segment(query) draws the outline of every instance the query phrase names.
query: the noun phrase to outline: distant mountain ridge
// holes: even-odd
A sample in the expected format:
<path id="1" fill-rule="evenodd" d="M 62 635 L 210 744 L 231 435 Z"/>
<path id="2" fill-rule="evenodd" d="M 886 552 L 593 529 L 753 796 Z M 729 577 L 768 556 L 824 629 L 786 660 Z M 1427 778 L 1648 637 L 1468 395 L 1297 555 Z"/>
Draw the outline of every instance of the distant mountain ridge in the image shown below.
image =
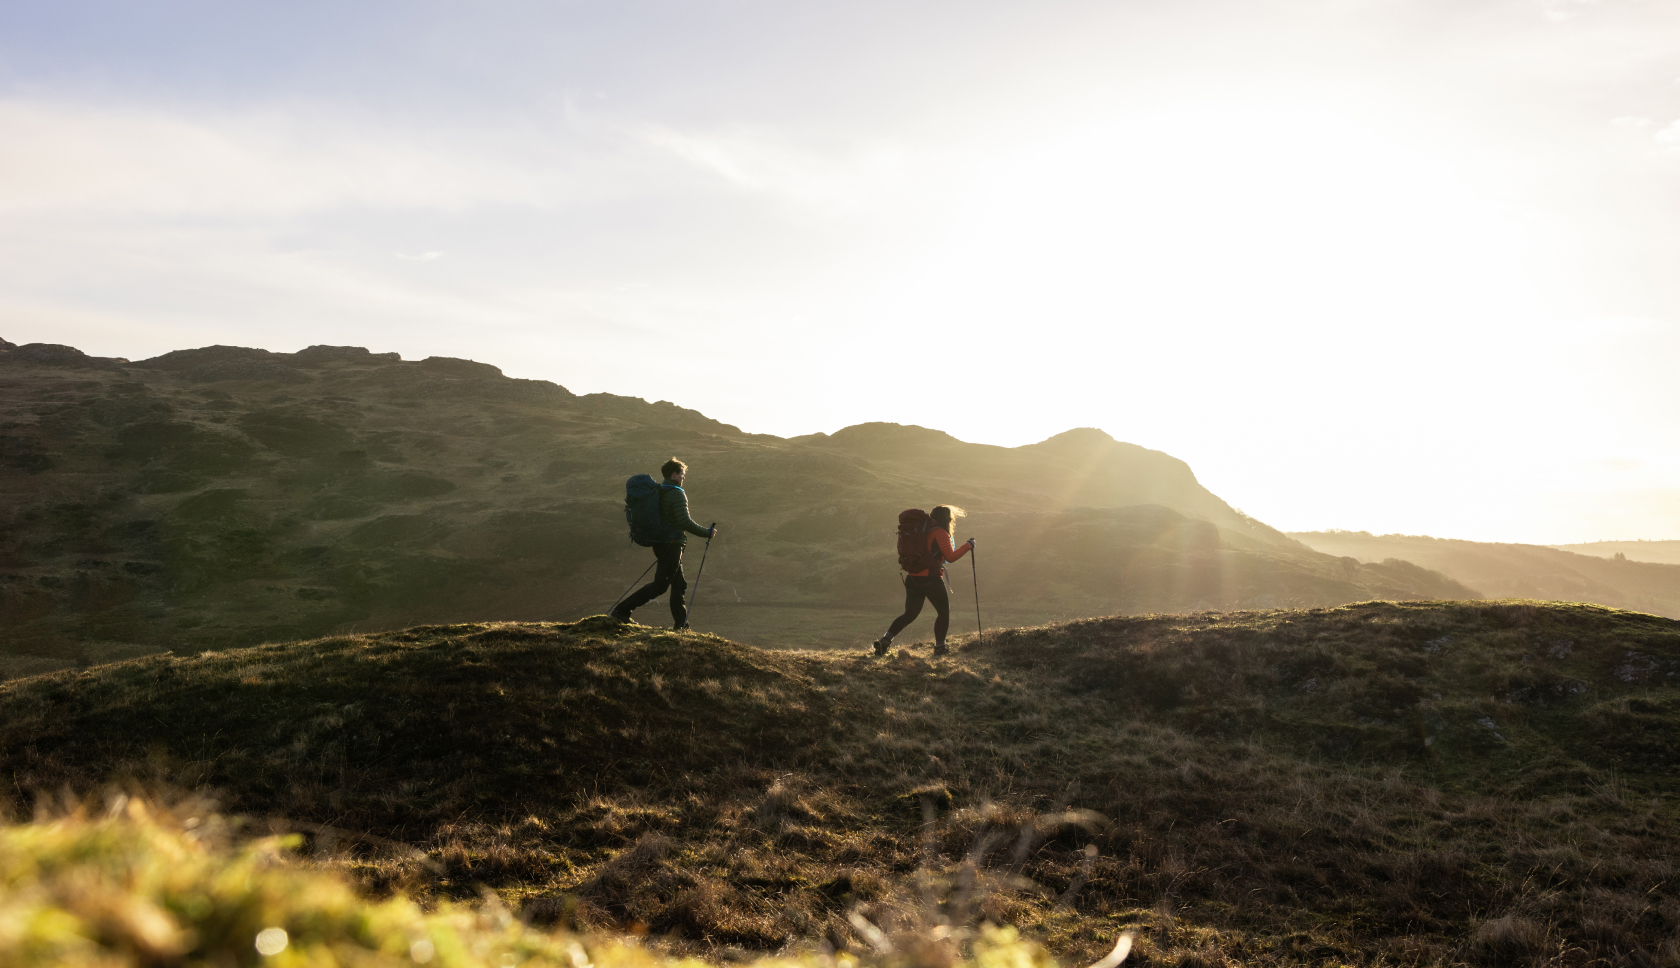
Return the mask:
<path id="1" fill-rule="evenodd" d="M 1630 561 L 1666 564 L 1680 564 L 1680 540 L 1636 540 L 1632 541 L 1605 541 L 1547 546 L 1561 551 L 1604 558 L 1614 558 L 1620 556 Z"/>
<path id="2" fill-rule="evenodd" d="M 166 649 L 187 650 L 442 621 L 564 619 L 605 611 L 648 565 L 649 552 L 629 545 L 622 510 L 623 481 L 677 454 L 690 463 L 694 514 L 723 524 L 698 591 L 701 626 L 743 640 L 851 647 L 876 636 L 901 605 L 892 532 L 900 509 L 949 501 L 970 509 L 958 537 L 982 536 L 976 561 L 986 622 L 1023 624 L 1104 614 L 1475 596 L 1465 586 L 1402 562 L 1361 564 L 1320 554 L 1235 510 L 1204 488 L 1184 462 L 1086 427 L 1017 449 L 970 444 L 928 428 L 873 423 L 792 439 L 749 433 L 669 402 L 573 392 L 547 381 L 511 379 L 489 364 L 437 356 L 416 362 L 358 347 L 313 346 L 292 354 L 224 345 L 177 351 L 139 362 L 90 356 L 72 347 L 31 344 L 0 350 L 0 674 L 18 674 Z M 957 588 L 958 615 L 973 616 L 972 588 Z M 640 621 L 669 621 L 661 606 L 648 606 Z"/>
<path id="3" fill-rule="evenodd" d="M 1488 597 L 1586 602 L 1680 618 L 1680 565 L 1587 555 L 1549 546 L 1479 542 L 1408 535 L 1373 535 L 1365 531 L 1292 532 L 1290 536 L 1323 553 L 1347 556 L 1364 563 L 1398 557 L 1444 574 Z M 1649 542 L 1654 545 L 1680 544 L 1667 542 Z"/>

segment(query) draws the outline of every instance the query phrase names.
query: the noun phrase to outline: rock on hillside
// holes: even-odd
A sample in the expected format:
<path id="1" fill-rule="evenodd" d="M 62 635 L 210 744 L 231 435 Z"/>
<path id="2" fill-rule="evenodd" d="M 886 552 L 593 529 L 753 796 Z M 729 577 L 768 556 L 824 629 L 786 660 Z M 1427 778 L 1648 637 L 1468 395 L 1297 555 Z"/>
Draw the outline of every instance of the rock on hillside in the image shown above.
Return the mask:
<path id="1" fill-rule="evenodd" d="M 899 510 L 949 500 L 971 509 L 967 533 L 984 535 L 984 620 L 1018 625 L 1093 614 L 1288 604 L 1329 604 L 1371 598 L 1459 598 L 1473 593 L 1437 574 L 1322 556 L 1237 513 L 1200 485 L 1183 462 L 1085 429 L 1016 449 L 967 444 L 929 429 L 876 424 L 793 440 L 747 433 L 670 402 L 571 392 L 548 381 L 510 379 L 489 363 L 437 357 L 415 362 L 357 347 L 313 346 L 292 354 L 225 345 L 178 351 L 133 363 L 32 344 L 0 353 L 0 673 L 23 674 L 164 649 L 182 652 L 319 634 L 463 620 L 569 618 L 606 609 L 647 566 L 648 552 L 628 545 L 622 513 L 623 481 L 679 453 L 695 467 L 688 486 L 697 516 L 725 525 L 707 558 L 700 624 L 743 640 L 850 646 L 873 638 L 901 601 L 892 533 Z"/>

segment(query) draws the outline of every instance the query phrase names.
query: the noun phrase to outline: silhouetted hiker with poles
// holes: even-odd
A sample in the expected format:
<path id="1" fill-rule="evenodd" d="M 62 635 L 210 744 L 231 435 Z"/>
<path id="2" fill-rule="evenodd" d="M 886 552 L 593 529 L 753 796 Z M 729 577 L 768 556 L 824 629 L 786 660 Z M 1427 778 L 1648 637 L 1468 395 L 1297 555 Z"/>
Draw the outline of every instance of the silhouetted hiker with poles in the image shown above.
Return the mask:
<path id="1" fill-rule="evenodd" d="M 687 583 L 682 570 L 682 552 L 689 534 L 709 539 L 718 531 L 715 523 L 709 528 L 698 525 L 690 516 L 687 496 L 683 488 L 687 467 L 682 461 L 673 458 L 662 465 L 663 483 L 655 483 L 649 475 L 637 475 L 627 480 L 625 508 L 632 542 L 653 548 L 656 558 L 655 579 L 612 608 L 611 617 L 621 623 L 629 623 L 634 610 L 670 589 L 670 608 L 675 630 L 688 629 L 686 597 Z"/>
<path id="2" fill-rule="evenodd" d="M 905 573 L 903 580 L 906 593 L 904 612 L 892 622 L 885 635 L 873 643 L 875 656 L 886 655 L 895 636 L 918 617 L 925 601 L 931 601 L 936 610 L 934 656 L 944 655 L 948 652 L 945 642 L 950 620 L 949 595 L 944 581 L 946 564 L 957 561 L 974 547 L 974 538 L 954 549 L 950 531 L 953 521 L 965 515 L 963 509 L 952 506 L 938 506 L 930 513 L 915 509 L 906 510 L 899 515 L 898 546 L 900 567 Z"/>

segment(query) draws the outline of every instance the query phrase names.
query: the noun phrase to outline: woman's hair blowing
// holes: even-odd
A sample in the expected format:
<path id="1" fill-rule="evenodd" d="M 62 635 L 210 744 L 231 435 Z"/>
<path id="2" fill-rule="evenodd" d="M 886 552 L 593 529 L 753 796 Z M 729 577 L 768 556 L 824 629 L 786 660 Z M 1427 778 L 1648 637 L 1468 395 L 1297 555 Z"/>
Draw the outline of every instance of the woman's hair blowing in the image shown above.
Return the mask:
<path id="1" fill-rule="evenodd" d="M 940 505 L 931 511 L 930 516 L 936 525 L 944 529 L 949 530 L 956 519 L 966 516 L 964 509 L 953 505 Z"/>

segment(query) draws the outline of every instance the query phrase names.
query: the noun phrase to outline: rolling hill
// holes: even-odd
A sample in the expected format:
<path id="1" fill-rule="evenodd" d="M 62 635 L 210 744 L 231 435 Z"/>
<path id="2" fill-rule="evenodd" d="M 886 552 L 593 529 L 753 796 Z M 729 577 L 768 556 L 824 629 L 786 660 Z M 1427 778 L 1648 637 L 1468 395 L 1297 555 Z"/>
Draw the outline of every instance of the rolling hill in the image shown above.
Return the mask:
<path id="1" fill-rule="evenodd" d="M 1637 540 L 1633 541 L 1604 541 L 1548 546 L 1557 550 L 1604 558 L 1615 558 L 1619 556 L 1629 561 L 1669 564 L 1680 564 L 1680 540 Z"/>
<path id="2" fill-rule="evenodd" d="M 1127 930 L 1140 934 L 1134 964 L 1673 964 L 1680 921 L 1680 622 L 1596 607 L 1519 602 L 1454 602 L 1095 619 L 966 638 L 948 659 L 876 658 L 830 650 L 762 650 L 715 637 L 585 621 L 435 626 L 185 655 L 159 655 L 0 683 L 0 767 L 13 790 L 47 801 L 116 781 L 131 789 L 200 791 L 259 830 L 303 830 L 314 862 L 348 869 L 376 896 L 399 890 L 426 902 L 493 892 L 532 923 L 639 932 L 677 949 L 716 957 L 819 946 L 867 948 L 852 913 L 893 930 L 988 921 L 1017 927 L 1067 962 L 1090 963 Z"/>
<path id="3" fill-rule="evenodd" d="M 877 636 L 901 604 L 891 532 L 899 509 L 952 501 L 972 511 L 961 533 L 980 535 L 979 576 L 986 620 L 1002 626 L 1102 614 L 1475 596 L 1467 587 L 1403 562 L 1362 564 L 1321 554 L 1236 511 L 1200 485 L 1184 462 L 1083 428 L 1017 449 L 964 443 L 935 430 L 877 423 L 793 439 L 751 434 L 672 404 L 601 394 L 578 396 L 552 383 L 507 378 L 493 365 L 441 357 L 412 362 L 360 348 L 315 346 L 292 354 L 214 345 L 135 362 L 89 356 L 71 347 L 34 344 L 0 350 L 0 674 L 21 675 L 169 649 L 178 653 L 326 634 L 483 619 L 563 620 L 606 610 L 652 559 L 628 543 L 622 513 L 623 480 L 679 454 L 693 466 L 689 489 L 697 517 L 723 524 L 698 591 L 698 625 L 752 644 L 854 646 Z M 958 589 L 958 610 L 972 609 L 971 593 Z"/>
<path id="4" fill-rule="evenodd" d="M 1368 563 L 1398 558 L 1446 575 L 1488 598 L 1521 598 L 1587 602 L 1680 618 L 1680 564 L 1614 558 L 1612 553 L 1601 556 L 1536 545 L 1488 543 L 1405 535 L 1373 535 L 1367 532 L 1333 531 L 1294 533 L 1290 536 L 1321 552 Z M 1668 544 L 1664 542 L 1628 542 L 1631 546 Z"/>

